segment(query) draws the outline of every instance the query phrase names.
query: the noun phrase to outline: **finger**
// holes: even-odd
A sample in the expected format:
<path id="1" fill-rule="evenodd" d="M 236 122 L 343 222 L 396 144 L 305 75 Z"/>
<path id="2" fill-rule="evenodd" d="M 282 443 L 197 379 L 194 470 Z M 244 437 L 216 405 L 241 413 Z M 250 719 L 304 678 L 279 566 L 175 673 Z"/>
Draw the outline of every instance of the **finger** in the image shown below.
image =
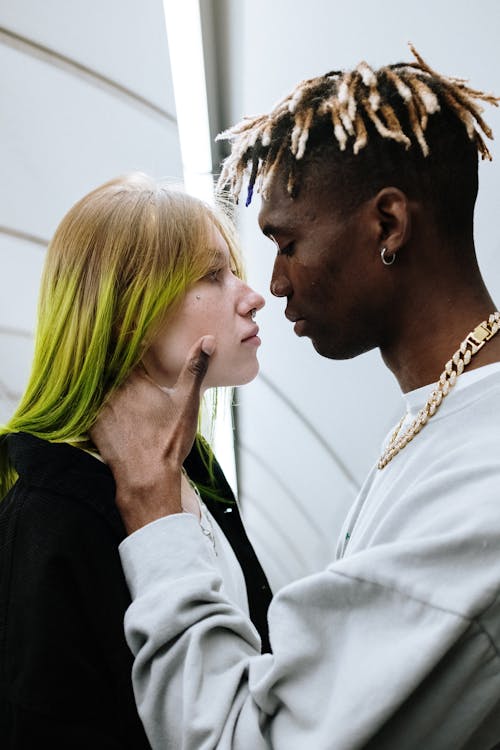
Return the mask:
<path id="1" fill-rule="evenodd" d="M 199 394 L 203 380 L 206 374 L 211 356 L 215 349 L 215 340 L 213 336 L 206 336 L 195 343 L 189 352 L 184 365 L 180 373 L 176 383 L 175 389 L 180 390 L 193 395 L 199 399 Z"/>
<path id="2" fill-rule="evenodd" d="M 215 337 L 211 335 L 207 335 L 202 338 L 201 343 L 201 348 L 203 352 L 209 356 L 213 354 L 215 350 L 216 342 Z"/>
<path id="3" fill-rule="evenodd" d="M 141 360 L 136 367 L 132 370 L 125 383 L 128 384 L 131 382 L 135 382 L 142 385 L 146 382 L 153 385 L 157 388 L 164 392 L 169 389 L 162 386 L 157 382 L 156 382 L 147 369 L 142 360 Z"/>

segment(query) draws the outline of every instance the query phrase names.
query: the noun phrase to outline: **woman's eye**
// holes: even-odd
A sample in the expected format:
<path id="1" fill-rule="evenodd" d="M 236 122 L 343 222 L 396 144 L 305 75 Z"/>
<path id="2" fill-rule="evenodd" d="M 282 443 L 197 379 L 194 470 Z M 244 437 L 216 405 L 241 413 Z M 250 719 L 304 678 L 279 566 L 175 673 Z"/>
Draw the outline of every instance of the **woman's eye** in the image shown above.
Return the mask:
<path id="1" fill-rule="evenodd" d="M 230 273 L 238 277 L 239 275 L 237 268 L 227 265 L 214 269 L 206 274 L 205 279 L 211 282 L 222 282 L 224 279 L 226 274 Z"/>
<path id="2" fill-rule="evenodd" d="M 223 269 L 219 268 L 220 269 L 215 269 L 211 271 L 207 274 L 206 278 L 210 281 L 216 282 L 219 281 L 223 271 Z"/>

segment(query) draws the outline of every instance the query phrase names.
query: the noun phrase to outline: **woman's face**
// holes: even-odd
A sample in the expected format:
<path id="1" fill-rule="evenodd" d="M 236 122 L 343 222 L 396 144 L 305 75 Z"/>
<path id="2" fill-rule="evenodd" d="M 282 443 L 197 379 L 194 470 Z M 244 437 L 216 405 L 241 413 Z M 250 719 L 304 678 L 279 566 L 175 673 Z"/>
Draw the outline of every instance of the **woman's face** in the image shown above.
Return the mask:
<path id="1" fill-rule="evenodd" d="M 211 238 L 216 254 L 213 267 L 207 275 L 198 281 L 189 289 L 180 305 L 168 319 L 143 357 L 143 363 L 148 373 L 161 386 L 171 386 L 175 383 L 192 345 L 204 335 L 211 334 L 216 338 L 216 349 L 210 360 L 208 371 L 203 384 L 204 389 L 217 386 L 241 385 L 252 380 L 258 372 L 257 350 L 261 340 L 257 337 L 258 327 L 252 319 L 252 310 L 262 308 L 265 303 L 263 297 L 234 275 L 228 245 L 216 227 L 211 225 Z"/>

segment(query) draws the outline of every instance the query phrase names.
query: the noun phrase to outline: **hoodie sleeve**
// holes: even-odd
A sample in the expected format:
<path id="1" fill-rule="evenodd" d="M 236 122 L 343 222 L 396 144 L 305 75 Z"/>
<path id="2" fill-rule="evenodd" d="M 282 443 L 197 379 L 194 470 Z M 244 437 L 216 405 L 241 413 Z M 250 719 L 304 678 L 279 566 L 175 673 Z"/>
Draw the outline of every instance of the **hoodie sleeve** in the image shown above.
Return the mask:
<path id="1" fill-rule="evenodd" d="M 121 558 L 133 600 L 124 620 L 127 641 L 135 657 L 133 679 L 137 706 L 154 750 L 176 747 L 186 750 L 262 750 L 267 747 L 282 750 L 406 747 L 439 749 L 465 747 L 464 739 L 488 709 L 482 698 L 468 703 L 478 673 L 490 663 L 492 677 L 500 668 L 489 638 L 472 619 L 422 600 L 415 595 L 374 579 L 370 574 L 377 562 L 369 553 L 334 563 L 327 569 L 285 587 L 275 597 L 268 614 L 273 654 L 259 654 L 259 639 L 251 622 L 220 593 L 221 583 L 196 520 L 187 514 L 160 519 L 133 534 L 120 545 Z M 459 725 L 465 710 L 468 729 Z M 424 690 L 431 679 L 433 691 Z M 441 664 L 448 663 L 441 675 Z"/>

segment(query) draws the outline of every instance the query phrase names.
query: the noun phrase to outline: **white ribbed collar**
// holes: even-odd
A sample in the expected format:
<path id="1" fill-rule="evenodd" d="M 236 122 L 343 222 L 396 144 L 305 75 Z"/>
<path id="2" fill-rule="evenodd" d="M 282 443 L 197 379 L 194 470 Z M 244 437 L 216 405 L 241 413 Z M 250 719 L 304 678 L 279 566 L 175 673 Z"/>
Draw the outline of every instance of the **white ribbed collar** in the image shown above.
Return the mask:
<path id="1" fill-rule="evenodd" d="M 500 372 L 500 362 L 495 362 L 461 374 L 457 379 L 455 386 L 453 388 L 453 392 L 458 392 L 483 379 L 496 372 Z M 423 407 L 436 384 L 437 383 L 433 383 L 403 394 L 404 401 L 407 409 L 407 413 L 413 416 Z"/>

